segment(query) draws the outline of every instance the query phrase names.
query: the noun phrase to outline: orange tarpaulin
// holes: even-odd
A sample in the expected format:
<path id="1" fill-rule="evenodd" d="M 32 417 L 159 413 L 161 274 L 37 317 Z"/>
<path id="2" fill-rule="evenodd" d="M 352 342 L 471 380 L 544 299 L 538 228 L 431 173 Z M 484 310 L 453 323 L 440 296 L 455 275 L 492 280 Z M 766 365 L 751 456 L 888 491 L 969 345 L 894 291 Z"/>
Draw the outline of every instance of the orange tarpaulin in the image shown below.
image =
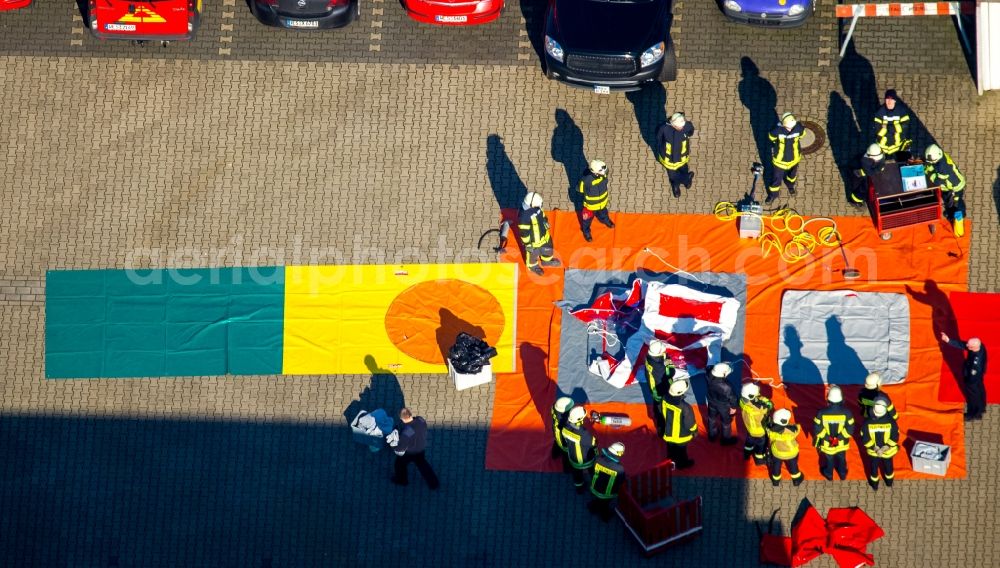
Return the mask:
<path id="1" fill-rule="evenodd" d="M 907 453 L 914 440 L 944 443 L 953 448 L 948 477 L 965 477 L 964 435 L 961 404 L 939 402 L 937 394 L 942 360 L 931 317 L 947 306 L 947 293 L 967 290 L 969 233 L 957 240 L 943 221 L 934 235 L 924 225 L 894 230 L 892 240 L 882 242 L 868 218 L 836 218 L 850 264 L 862 272 L 861 279 L 846 281 L 843 277 L 844 262 L 837 247 L 818 248 L 809 258 L 789 265 L 773 252 L 765 257 L 757 240 L 739 240 L 736 225 L 705 215 L 614 214 L 615 230 L 595 229 L 593 243 L 583 240 L 574 212 L 553 211 L 549 213 L 556 253 L 565 268 L 656 272 L 703 271 L 746 273 L 747 279 L 745 358 L 777 406 L 790 408 L 802 426 L 800 466 L 808 478 L 819 478 L 817 452 L 811 448 L 812 418 L 824 399 L 823 385 L 781 385 L 777 360 L 781 295 L 787 289 L 871 291 L 905 293 L 910 303 L 911 325 L 909 373 L 903 384 L 885 387 L 900 413 L 900 428 Z M 553 303 L 562 298 L 563 268 L 546 270 L 544 277 L 525 271 L 520 251 L 511 244 L 502 260 L 521 263 L 517 315 L 517 372 L 498 376 L 486 461 L 488 469 L 527 471 L 559 471 L 560 465 L 549 456 L 552 443 L 549 409 L 555 400 L 560 311 Z M 627 413 L 633 420 L 628 430 L 594 426 L 601 446 L 623 440 L 627 448 L 623 463 L 632 471 L 648 468 L 667 458 L 664 444 L 657 439 L 650 407 L 639 404 L 605 403 L 587 405 L 587 410 Z M 704 411 L 701 407 L 698 418 L 700 435 L 688 448 L 698 465 L 680 475 L 765 478 L 765 469 L 743 461 L 741 446 L 722 447 L 708 442 L 704 435 Z M 914 472 L 902 450 L 896 459 L 896 479 L 928 477 Z M 850 479 L 865 479 L 862 462 L 856 447 L 849 452 Z M 857 387 L 845 387 L 845 401 L 857 412 Z"/>

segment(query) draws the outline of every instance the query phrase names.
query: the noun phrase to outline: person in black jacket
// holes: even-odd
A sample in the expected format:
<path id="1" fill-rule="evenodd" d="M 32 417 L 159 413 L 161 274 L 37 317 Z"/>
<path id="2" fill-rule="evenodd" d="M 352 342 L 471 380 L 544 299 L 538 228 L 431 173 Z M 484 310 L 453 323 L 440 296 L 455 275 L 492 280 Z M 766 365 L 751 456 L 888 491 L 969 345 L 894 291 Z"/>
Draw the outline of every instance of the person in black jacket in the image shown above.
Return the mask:
<path id="1" fill-rule="evenodd" d="M 394 468 L 395 472 L 391 479 L 394 484 L 402 486 L 408 485 L 408 475 L 407 468 L 410 463 L 416 464 L 418 470 L 431 490 L 438 490 L 440 483 L 430 464 L 426 461 L 425 454 L 427 442 L 427 424 L 424 418 L 419 416 L 414 416 L 409 408 L 404 407 L 400 412 L 401 427 L 395 431 L 397 440 L 394 444 L 390 442 L 397 457 Z"/>
<path id="2" fill-rule="evenodd" d="M 609 211 L 610 196 L 608 182 L 608 168 L 606 163 L 600 160 L 592 160 L 578 183 L 578 191 L 583 200 L 582 207 L 580 211 L 580 223 L 584 239 L 589 242 L 593 240 L 591 229 L 594 218 L 609 228 L 614 228 L 616 224 L 610 219 Z"/>
<path id="3" fill-rule="evenodd" d="M 718 436 L 721 428 L 722 438 L 720 442 L 724 445 L 731 445 L 737 443 L 738 439 L 732 436 L 732 422 L 738 407 L 738 399 L 732 387 L 727 380 L 732 369 L 727 363 L 719 363 L 711 368 L 709 375 L 707 394 L 708 412 L 707 428 L 709 440 L 714 441 Z"/>
<path id="4" fill-rule="evenodd" d="M 585 490 L 585 472 L 592 468 L 596 460 L 597 440 L 593 433 L 585 426 L 586 410 L 583 406 L 575 406 L 570 410 L 561 431 L 561 435 L 571 469 L 575 488 L 577 492 L 582 494 Z"/>
<path id="5" fill-rule="evenodd" d="M 986 408 L 986 393 L 983 380 L 986 372 L 987 358 L 986 349 L 979 338 L 974 337 L 966 341 L 951 338 L 946 334 L 942 332 L 940 337 L 942 341 L 950 346 L 966 350 L 966 356 L 963 368 L 964 389 L 967 405 L 965 416 L 966 420 L 977 420 L 981 418 Z"/>
<path id="6" fill-rule="evenodd" d="M 611 518 L 612 513 L 611 506 L 612 502 L 617 496 L 621 486 L 625 480 L 625 468 L 620 462 L 626 447 L 620 442 L 615 442 L 609 448 L 603 449 L 594 466 L 590 485 L 590 489 L 593 498 L 589 506 L 591 511 L 597 513 L 603 521 L 608 522 Z"/>
<path id="7" fill-rule="evenodd" d="M 681 194 L 680 188 L 682 184 L 689 190 L 693 182 L 694 172 L 690 171 L 688 165 L 690 157 L 690 145 L 689 140 L 693 137 L 695 130 L 692 122 L 686 119 L 685 115 L 679 111 L 671 116 L 669 121 L 659 126 L 656 133 L 657 145 L 657 159 L 667 171 L 669 182 L 671 186 L 673 196 L 679 198 Z"/>

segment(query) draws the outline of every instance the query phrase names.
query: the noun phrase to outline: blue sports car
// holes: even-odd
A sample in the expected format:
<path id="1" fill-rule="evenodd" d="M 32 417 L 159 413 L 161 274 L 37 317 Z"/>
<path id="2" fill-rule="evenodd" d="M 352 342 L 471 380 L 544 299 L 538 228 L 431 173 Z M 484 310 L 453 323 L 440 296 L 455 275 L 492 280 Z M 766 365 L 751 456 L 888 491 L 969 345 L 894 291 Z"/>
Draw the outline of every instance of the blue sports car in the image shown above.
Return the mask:
<path id="1" fill-rule="evenodd" d="M 721 0 L 723 13 L 731 19 L 738 22 L 757 26 L 770 27 L 793 27 L 802 25 L 815 10 L 815 0 Z"/>

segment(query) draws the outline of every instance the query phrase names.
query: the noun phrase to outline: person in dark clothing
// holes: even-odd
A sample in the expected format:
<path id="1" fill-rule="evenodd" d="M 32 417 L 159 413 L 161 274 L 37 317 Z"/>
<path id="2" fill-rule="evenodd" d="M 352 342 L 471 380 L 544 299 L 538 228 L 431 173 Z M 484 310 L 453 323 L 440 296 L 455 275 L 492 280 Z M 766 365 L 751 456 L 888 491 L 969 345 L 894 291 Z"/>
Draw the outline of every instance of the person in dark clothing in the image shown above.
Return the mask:
<path id="1" fill-rule="evenodd" d="M 676 380 L 670 384 L 668 391 L 660 401 L 660 411 L 663 417 L 662 439 L 667 443 L 668 457 L 676 465 L 677 469 L 685 469 L 693 466 L 695 462 L 688 457 L 687 446 L 697 433 L 697 425 L 692 407 L 685 400 L 685 394 L 689 387 L 688 381 L 682 380 Z"/>
<path id="2" fill-rule="evenodd" d="M 885 154 L 901 162 L 905 162 L 909 157 L 908 150 L 912 142 L 909 132 L 910 128 L 911 112 L 908 106 L 898 99 L 898 95 L 894 89 L 890 89 L 885 92 L 884 103 L 875 113 L 874 120 L 877 126 L 876 135 L 879 145 Z"/>
<path id="3" fill-rule="evenodd" d="M 652 339 L 649 343 L 644 364 L 648 386 L 649 386 L 654 409 L 654 421 L 658 431 L 663 431 L 662 415 L 660 411 L 660 403 L 673 381 L 676 371 L 672 361 L 666 354 L 666 343 L 657 339 Z"/>
<path id="4" fill-rule="evenodd" d="M 771 181 L 767 188 L 767 197 L 764 203 L 769 204 L 778 198 L 781 185 L 783 181 L 790 195 L 796 195 L 795 185 L 797 178 L 798 166 L 801 160 L 801 140 L 805 133 L 804 127 L 800 124 L 792 113 L 784 113 L 780 119 L 780 123 L 768 134 L 771 145 L 771 150 L 773 173 Z"/>
<path id="5" fill-rule="evenodd" d="M 562 438 L 572 470 L 573 479 L 577 493 L 583 493 L 585 489 L 585 479 L 584 472 L 588 470 L 594 465 L 596 458 L 597 440 L 593 433 L 585 427 L 586 409 L 582 406 L 576 406 L 570 410 L 567 420 L 562 429 Z"/>
<path id="6" fill-rule="evenodd" d="M 953 339 L 943 332 L 940 337 L 943 342 L 953 347 L 966 350 L 966 356 L 963 368 L 964 389 L 967 405 L 965 416 L 966 420 L 977 420 L 981 418 L 986 408 L 986 392 L 983 380 L 987 369 L 987 354 L 986 349 L 979 338 L 974 337 L 966 341 L 957 338 Z"/>
<path id="7" fill-rule="evenodd" d="M 871 372 L 866 376 L 864 386 L 859 392 L 858 399 L 863 419 L 871 417 L 871 410 L 876 397 L 880 394 L 888 402 L 887 407 L 887 411 L 894 420 L 898 420 L 898 414 L 889 396 L 880 390 L 882 381 L 880 373 L 876 372 Z"/>
<path id="8" fill-rule="evenodd" d="M 687 120 L 683 113 L 677 112 L 672 115 L 669 121 L 659 126 L 656 133 L 657 145 L 657 158 L 661 165 L 666 169 L 673 196 L 679 198 L 681 194 L 680 188 L 681 184 L 690 189 L 693 182 L 694 172 L 689 171 L 690 147 L 689 140 L 693 137 L 695 130 L 692 122 Z"/>
<path id="9" fill-rule="evenodd" d="M 844 407 L 842 390 L 836 385 L 831 385 L 827 397 L 828 405 L 818 411 L 814 419 L 814 440 L 820 454 L 820 466 L 821 474 L 828 480 L 833 481 L 833 471 L 836 471 L 841 480 L 847 479 L 847 462 L 846 457 L 854 430 L 855 419 L 850 411 Z"/>
<path id="10" fill-rule="evenodd" d="M 618 495 L 621 486 L 625 481 L 626 476 L 624 466 L 620 463 L 626 447 L 620 442 L 616 442 L 607 449 L 603 449 L 594 466 L 590 486 L 590 490 L 593 497 L 589 507 L 591 511 L 597 514 L 605 522 L 610 521 L 612 514 L 611 503 Z"/>
<path id="11" fill-rule="evenodd" d="M 707 394 L 708 414 L 707 428 L 709 441 L 714 441 L 719 435 L 721 429 L 721 445 L 732 445 L 737 443 L 738 439 L 732 436 L 732 422 L 738 408 L 738 399 L 732 387 L 727 380 L 732 369 L 727 363 L 719 363 L 711 368 L 709 375 Z"/>
<path id="12" fill-rule="evenodd" d="M 882 172 L 885 168 L 886 161 L 884 152 L 878 144 L 871 144 L 868 148 L 866 154 L 860 158 L 858 169 L 854 170 L 855 179 L 850 196 L 850 203 L 856 207 L 863 207 L 867 201 L 869 193 L 868 188 L 868 182 L 869 178 Z"/>
<path id="13" fill-rule="evenodd" d="M 524 198 L 518 218 L 518 229 L 519 237 L 524 246 L 526 267 L 535 274 L 540 275 L 544 274 L 543 267 L 553 267 L 560 266 L 560 261 L 554 258 L 554 247 L 549 222 L 542 207 L 543 201 L 541 195 L 535 192 L 530 192 Z"/>
<path id="14" fill-rule="evenodd" d="M 396 459 L 394 468 L 395 472 L 391 480 L 394 484 L 403 486 L 408 485 L 408 464 L 414 463 L 430 489 L 437 490 L 440 485 L 438 478 L 425 457 L 425 453 L 428 437 L 426 420 L 422 417 L 413 415 L 410 409 L 404 407 L 400 412 L 401 427 L 397 429 L 397 440 L 393 447 L 396 455 Z"/>
<path id="15" fill-rule="evenodd" d="M 580 220 L 583 237 L 589 242 L 593 240 L 591 230 L 592 222 L 595 217 L 603 224 L 609 228 L 614 228 L 615 224 L 611 221 L 608 210 L 610 201 L 607 173 L 608 169 L 606 164 L 599 160 L 593 160 L 586 171 L 578 182 L 578 190 L 583 198 L 583 205 L 580 211 Z"/>
<path id="16" fill-rule="evenodd" d="M 861 439 L 868 455 L 868 482 L 871 488 L 877 491 L 880 473 L 887 487 L 892 487 L 894 475 L 893 457 L 897 454 L 899 447 L 899 431 L 896 419 L 887 411 L 891 404 L 886 396 L 880 393 L 874 399 L 870 416 L 862 423 Z"/>
<path id="17" fill-rule="evenodd" d="M 575 405 L 573 400 L 569 397 L 561 397 L 556 400 L 551 410 L 552 420 L 552 425 L 554 440 L 551 454 L 554 459 L 559 459 L 563 465 L 564 472 L 569 473 L 571 469 L 562 437 L 562 429 L 565 424 L 568 417 L 569 413 Z"/>

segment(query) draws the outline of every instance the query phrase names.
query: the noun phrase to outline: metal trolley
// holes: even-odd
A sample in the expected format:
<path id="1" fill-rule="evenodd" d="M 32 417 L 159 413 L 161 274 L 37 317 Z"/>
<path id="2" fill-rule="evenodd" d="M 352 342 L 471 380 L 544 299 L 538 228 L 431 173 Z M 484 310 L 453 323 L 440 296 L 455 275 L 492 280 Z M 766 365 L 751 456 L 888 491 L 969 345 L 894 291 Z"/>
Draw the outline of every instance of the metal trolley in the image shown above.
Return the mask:
<path id="1" fill-rule="evenodd" d="M 660 465 L 628 478 L 619 495 L 617 513 L 626 527 L 639 543 L 648 557 L 674 546 L 695 539 L 703 531 L 702 496 L 686 500 L 676 500 L 672 494 L 672 472 L 675 466 L 669 460 Z"/>
<path id="2" fill-rule="evenodd" d="M 927 223 L 932 234 L 941 215 L 941 193 L 939 187 L 924 187 L 917 189 L 907 189 L 900 169 L 907 165 L 888 161 L 883 171 L 869 178 L 869 204 L 875 227 L 884 241 L 892 237 L 891 229 L 907 227 Z"/>

